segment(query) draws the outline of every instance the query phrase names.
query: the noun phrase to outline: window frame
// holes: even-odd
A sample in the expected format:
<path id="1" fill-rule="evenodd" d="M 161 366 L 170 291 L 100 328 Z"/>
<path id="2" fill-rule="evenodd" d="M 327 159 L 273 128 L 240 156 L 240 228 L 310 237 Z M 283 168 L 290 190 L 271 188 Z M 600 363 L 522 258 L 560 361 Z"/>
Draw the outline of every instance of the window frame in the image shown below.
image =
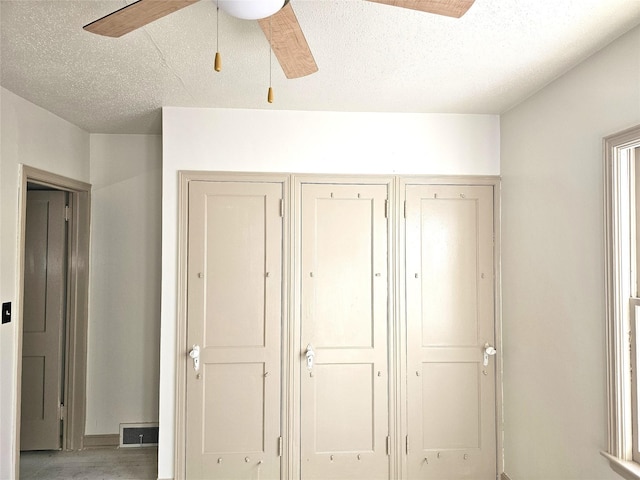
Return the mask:
<path id="1" fill-rule="evenodd" d="M 631 294 L 637 295 L 635 277 L 636 264 L 635 245 L 631 241 L 631 235 L 635 228 L 634 189 L 631 182 L 636 182 L 632 159 L 633 149 L 640 147 L 640 125 L 604 138 L 604 184 L 606 304 L 606 347 L 607 367 L 606 371 L 608 414 L 608 434 L 607 451 L 602 453 L 609 461 L 612 468 L 626 479 L 640 480 L 640 454 L 634 454 L 638 449 L 637 419 L 638 415 L 634 381 L 631 375 L 631 364 L 636 360 L 632 340 L 632 319 L 635 325 L 635 301 Z"/>

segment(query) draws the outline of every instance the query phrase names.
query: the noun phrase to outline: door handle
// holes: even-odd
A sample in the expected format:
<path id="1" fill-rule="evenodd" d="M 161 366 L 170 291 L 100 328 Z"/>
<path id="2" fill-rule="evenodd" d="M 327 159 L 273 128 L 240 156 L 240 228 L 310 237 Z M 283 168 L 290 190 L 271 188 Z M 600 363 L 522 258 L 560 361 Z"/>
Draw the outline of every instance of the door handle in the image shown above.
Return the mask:
<path id="1" fill-rule="evenodd" d="M 200 363 L 200 348 L 198 345 L 194 344 L 191 351 L 189 353 L 189 357 L 193 359 L 193 367 L 196 373 L 197 372 L 199 371 Z"/>
<path id="2" fill-rule="evenodd" d="M 305 356 L 306 354 L 307 368 L 310 372 L 311 371 L 313 367 L 315 355 L 315 353 L 311 344 L 308 344 Z"/>
<path id="3" fill-rule="evenodd" d="M 497 352 L 495 348 L 487 343 L 485 343 L 483 353 L 483 364 L 485 367 L 488 366 L 489 360 L 489 356 L 494 356 Z"/>

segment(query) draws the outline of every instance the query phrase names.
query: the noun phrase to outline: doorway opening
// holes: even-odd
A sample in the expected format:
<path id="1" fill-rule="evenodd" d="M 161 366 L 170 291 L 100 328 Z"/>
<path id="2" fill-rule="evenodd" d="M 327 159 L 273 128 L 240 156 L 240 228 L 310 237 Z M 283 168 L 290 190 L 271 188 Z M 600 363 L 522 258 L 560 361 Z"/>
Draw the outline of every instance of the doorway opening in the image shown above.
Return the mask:
<path id="1" fill-rule="evenodd" d="M 29 167 L 24 165 L 21 170 L 20 200 L 19 257 L 18 336 L 17 388 L 16 469 L 20 468 L 20 450 L 79 450 L 83 448 L 86 387 L 86 343 L 87 339 L 90 185 L 85 183 Z"/>

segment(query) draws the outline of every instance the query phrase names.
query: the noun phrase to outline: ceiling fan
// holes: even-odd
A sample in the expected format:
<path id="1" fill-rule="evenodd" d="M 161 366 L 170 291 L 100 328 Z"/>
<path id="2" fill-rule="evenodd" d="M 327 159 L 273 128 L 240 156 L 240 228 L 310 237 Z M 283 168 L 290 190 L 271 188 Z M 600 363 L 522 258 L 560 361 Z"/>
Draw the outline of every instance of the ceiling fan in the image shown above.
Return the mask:
<path id="1" fill-rule="evenodd" d="M 271 47 L 287 78 L 298 78 L 314 73 L 318 68 L 289 0 L 216 0 L 219 8 L 231 15 L 239 18 L 256 19 L 270 43 Z M 167 15 L 195 3 L 200 0 L 137 0 L 137 1 L 84 26 L 85 30 L 97 34 L 112 37 L 119 37 Z M 368 0 L 378 3 L 452 17 L 459 18 L 471 7 L 475 0 Z"/>

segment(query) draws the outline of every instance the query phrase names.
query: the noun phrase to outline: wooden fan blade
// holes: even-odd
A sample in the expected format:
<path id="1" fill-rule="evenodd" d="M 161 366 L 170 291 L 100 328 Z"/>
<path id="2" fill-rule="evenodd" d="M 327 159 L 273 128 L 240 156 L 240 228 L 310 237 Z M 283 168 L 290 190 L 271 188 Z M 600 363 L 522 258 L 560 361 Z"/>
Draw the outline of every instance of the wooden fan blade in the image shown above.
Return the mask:
<path id="1" fill-rule="evenodd" d="M 192 4 L 200 0 L 139 0 L 82 27 L 88 31 L 97 34 L 112 37 L 119 37 L 143 26 L 160 18 Z"/>
<path id="2" fill-rule="evenodd" d="M 259 20 L 259 24 L 266 36 L 287 78 L 297 78 L 317 72 L 318 68 L 290 3 L 288 3 L 279 11 L 270 17 Z"/>
<path id="3" fill-rule="evenodd" d="M 405 8 L 441 15 L 458 18 L 465 14 L 472 5 L 475 0 L 369 0 L 369 1 Z"/>

